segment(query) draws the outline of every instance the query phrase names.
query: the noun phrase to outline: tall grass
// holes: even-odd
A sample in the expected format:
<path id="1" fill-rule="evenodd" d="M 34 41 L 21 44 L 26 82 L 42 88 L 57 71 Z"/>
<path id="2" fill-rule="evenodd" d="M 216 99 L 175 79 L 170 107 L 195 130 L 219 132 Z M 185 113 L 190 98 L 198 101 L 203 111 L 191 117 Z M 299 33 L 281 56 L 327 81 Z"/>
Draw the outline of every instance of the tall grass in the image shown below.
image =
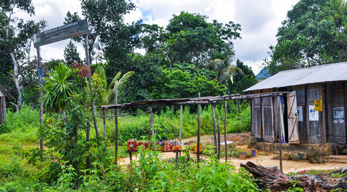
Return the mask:
<path id="1" fill-rule="evenodd" d="M 8 111 L 6 121 L 0 125 L 0 142 L 10 143 L 35 144 L 39 143 L 38 129 L 39 127 L 39 110 L 31 110 L 29 106 L 23 106 L 20 113 L 16 113 Z M 137 115 L 121 116 L 118 118 L 119 126 L 119 140 L 120 144 L 124 144 L 128 139 L 140 139 L 144 136 L 148 137 L 149 133 L 149 123 L 150 115 L 138 110 L 137 113 L 142 113 Z M 171 107 L 154 112 L 154 123 L 153 127 L 160 138 L 158 139 L 173 139 L 179 137 L 180 121 L 180 110 L 175 110 Z M 251 122 L 250 115 L 250 107 L 246 102 L 241 105 L 241 114 L 238 114 L 237 105 L 233 104 L 229 105 L 227 116 L 227 133 L 237 133 L 250 131 Z M 189 106 L 185 106 L 183 112 L 182 135 L 183 138 L 193 137 L 197 135 L 197 111 L 192 110 Z M 213 134 L 213 126 L 211 106 L 203 106 L 201 113 L 201 135 L 209 134 Z M 115 137 L 114 127 L 114 117 L 106 117 L 106 131 L 107 139 L 113 142 Z M 215 109 L 215 119 L 217 124 L 218 113 L 220 112 L 221 123 L 220 121 L 221 133 L 224 133 L 224 105 L 217 105 Z M 103 135 L 103 123 L 102 118 L 97 118 L 97 123 L 100 134 Z M 95 137 L 95 131 L 93 127 L 91 127 L 91 137 Z M 113 116 L 113 111 L 108 111 L 110 112 L 106 115 Z"/>

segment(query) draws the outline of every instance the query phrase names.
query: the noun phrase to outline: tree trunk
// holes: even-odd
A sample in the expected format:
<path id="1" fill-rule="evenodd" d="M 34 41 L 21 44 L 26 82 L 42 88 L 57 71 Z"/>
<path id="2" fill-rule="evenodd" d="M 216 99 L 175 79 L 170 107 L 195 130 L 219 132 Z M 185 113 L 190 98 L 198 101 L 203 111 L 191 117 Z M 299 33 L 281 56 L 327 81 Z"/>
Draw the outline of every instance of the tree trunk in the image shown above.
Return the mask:
<path id="1" fill-rule="evenodd" d="M 11 51 L 10 55 L 12 59 L 14 65 L 14 69 L 13 73 L 14 72 L 13 76 L 15 83 L 16 88 L 18 93 L 16 109 L 18 113 L 20 109 L 22 104 L 22 96 L 21 92 L 22 88 L 19 84 L 19 81 L 18 77 L 19 75 L 18 71 L 18 67 L 19 67 L 17 62 L 15 58 L 13 53 Z"/>
<path id="2" fill-rule="evenodd" d="M 96 119 L 95 104 L 93 98 L 92 101 L 92 113 L 93 117 L 92 117 L 94 122 L 94 126 L 96 134 L 97 139 L 99 137 L 99 133 L 97 125 Z M 88 45 L 88 35 L 86 35 L 85 42 L 86 61 L 88 66 L 90 66 L 89 48 Z M 92 85 L 90 80 L 87 81 L 89 81 L 90 91 L 93 96 L 93 90 Z"/>

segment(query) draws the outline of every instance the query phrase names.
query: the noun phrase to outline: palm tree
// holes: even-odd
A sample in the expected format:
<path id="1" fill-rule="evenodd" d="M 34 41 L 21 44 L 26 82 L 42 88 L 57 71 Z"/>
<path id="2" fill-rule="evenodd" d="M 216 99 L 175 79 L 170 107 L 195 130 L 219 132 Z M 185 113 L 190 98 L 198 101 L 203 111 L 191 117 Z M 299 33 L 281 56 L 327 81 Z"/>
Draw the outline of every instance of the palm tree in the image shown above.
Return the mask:
<path id="1" fill-rule="evenodd" d="M 217 78 L 220 82 L 225 83 L 228 81 L 229 78 L 233 83 L 233 75 L 237 72 L 243 74 L 242 70 L 236 66 L 234 65 L 230 65 L 225 62 L 221 59 L 217 58 L 218 59 L 211 60 L 209 64 L 209 69 L 216 72 L 217 74 L 216 78 Z"/>
<path id="2" fill-rule="evenodd" d="M 107 95 L 108 101 L 110 104 L 112 101 L 113 95 L 114 93 L 114 104 L 117 104 L 118 96 L 118 90 L 123 88 L 128 79 L 136 73 L 134 71 L 130 71 L 126 73 L 121 77 L 122 72 L 120 70 L 115 77 L 113 79 L 110 85 L 109 86 Z M 112 87 L 113 85 L 113 89 Z"/>

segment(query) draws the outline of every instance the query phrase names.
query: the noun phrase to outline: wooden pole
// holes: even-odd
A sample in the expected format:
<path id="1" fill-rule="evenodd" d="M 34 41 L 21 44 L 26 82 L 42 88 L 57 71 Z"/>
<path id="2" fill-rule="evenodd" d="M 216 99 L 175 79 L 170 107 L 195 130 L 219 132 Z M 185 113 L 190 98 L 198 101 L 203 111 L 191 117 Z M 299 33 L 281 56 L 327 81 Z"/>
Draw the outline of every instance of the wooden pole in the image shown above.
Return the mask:
<path id="1" fill-rule="evenodd" d="M 117 162 L 118 146 L 118 112 L 116 107 L 114 112 L 115 114 L 115 162 L 117 166 Z"/>
<path id="2" fill-rule="evenodd" d="M 183 115 L 183 105 L 180 105 L 180 124 L 179 137 L 179 141 L 182 146 L 181 136 L 182 138 L 182 129 Z"/>
<path id="3" fill-rule="evenodd" d="M 198 115 L 197 119 L 198 123 L 198 128 L 197 143 L 197 158 L 199 163 L 200 161 L 200 118 Z"/>
<path id="4" fill-rule="evenodd" d="M 40 47 L 37 47 L 38 66 L 39 76 L 39 82 L 40 88 L 42 88 L 43 84 L 42 75 L 41 58 L 40 53 Z M 44 124 L 43 123 L 43 107 L 41 99 L 43 95 L 42 90 L 42 89 L 39 89 L 40 108 L 40 125 Z M 41 136 L 40 141 L 40 147 L 41 157 L 41 161 L 43 161 L 43 150 L 44 146 L 43 143 L 43 139 Z"/>
<path id="5" fill-rule="evenodd" d="M 238 110 L 239 116 L 241 114 L 240 107 L 239 100 L 237 100 Z"/>
<path id="6" fill-rule="evenodd" d="M 152 129 L 153 123 L 153 111 L 152 106 L 148 107 L 150 108 L 150 130 L 152 131 L 151 135 L 154 135 L 154 129 Z"/>
<path id="7" fill-rule="evenodd" d="M 224 123 L 224 132 L 225 148 L 225 162 L 227 162 L 227 156 L 228 152 L 227 147 L 227 100 L 225 100 L 225 106 L 224 110 L 225 114 Z"/>
<path id="8" fill-rule="evenodd" d="M 218 160 L 220 160 L 220 152 L 221 154 L 220 149 L 220 142 L 221 144 L 220 135 L 220 112 L 219 110 L 218 119 Z"/>
<path id="9" fill-rule="evenodd" d="M 198 105 L 199 111 L 199 117 L 201 117 L 201 104 Z M 198 96 L 200 99 L 200 93 L 199 91 Z"/>
<path id="10" fill-rule="evenodd" d="M 211 107 L 212 111 L 212 115 L 213 125 L 214 141 L 215 150 L 215 154 L 217 154 L 217 144 L 216 127 L 215 112 L 215 106 L 213 103 Z"/>
<path id="11" fill-rule="evenodd" d="M 104 139 L 106 139 L 106 126 L 105 121 L 106 123 L 105 118 L 105 112 L 103 108 L 102 112 L 103 120 L 104 134 Z"/>

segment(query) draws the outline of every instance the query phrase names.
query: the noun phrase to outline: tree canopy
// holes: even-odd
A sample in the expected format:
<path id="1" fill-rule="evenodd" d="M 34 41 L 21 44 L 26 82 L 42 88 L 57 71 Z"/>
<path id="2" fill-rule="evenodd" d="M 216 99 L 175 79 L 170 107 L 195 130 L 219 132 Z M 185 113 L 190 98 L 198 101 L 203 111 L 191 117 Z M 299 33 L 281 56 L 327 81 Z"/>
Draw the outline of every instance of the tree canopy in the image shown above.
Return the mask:
<path id="1" fill-rule="evenodd" d="M 271 61 L 267 62 L 271 75 L 279 71 L 289 69 L 298 68 L 342 61 L 347 59 L 346 50 L 347 52 L 346 19 L 347 8 L 346 3 L 342 0 L 331 0 L 327 1 L 323 0 L 300 0 L 287 14 L 287 19 L 282 22 L 282 27 L 279 28 L 277 35 L 277 44 L 270 47 L 270 52 Z"/>

